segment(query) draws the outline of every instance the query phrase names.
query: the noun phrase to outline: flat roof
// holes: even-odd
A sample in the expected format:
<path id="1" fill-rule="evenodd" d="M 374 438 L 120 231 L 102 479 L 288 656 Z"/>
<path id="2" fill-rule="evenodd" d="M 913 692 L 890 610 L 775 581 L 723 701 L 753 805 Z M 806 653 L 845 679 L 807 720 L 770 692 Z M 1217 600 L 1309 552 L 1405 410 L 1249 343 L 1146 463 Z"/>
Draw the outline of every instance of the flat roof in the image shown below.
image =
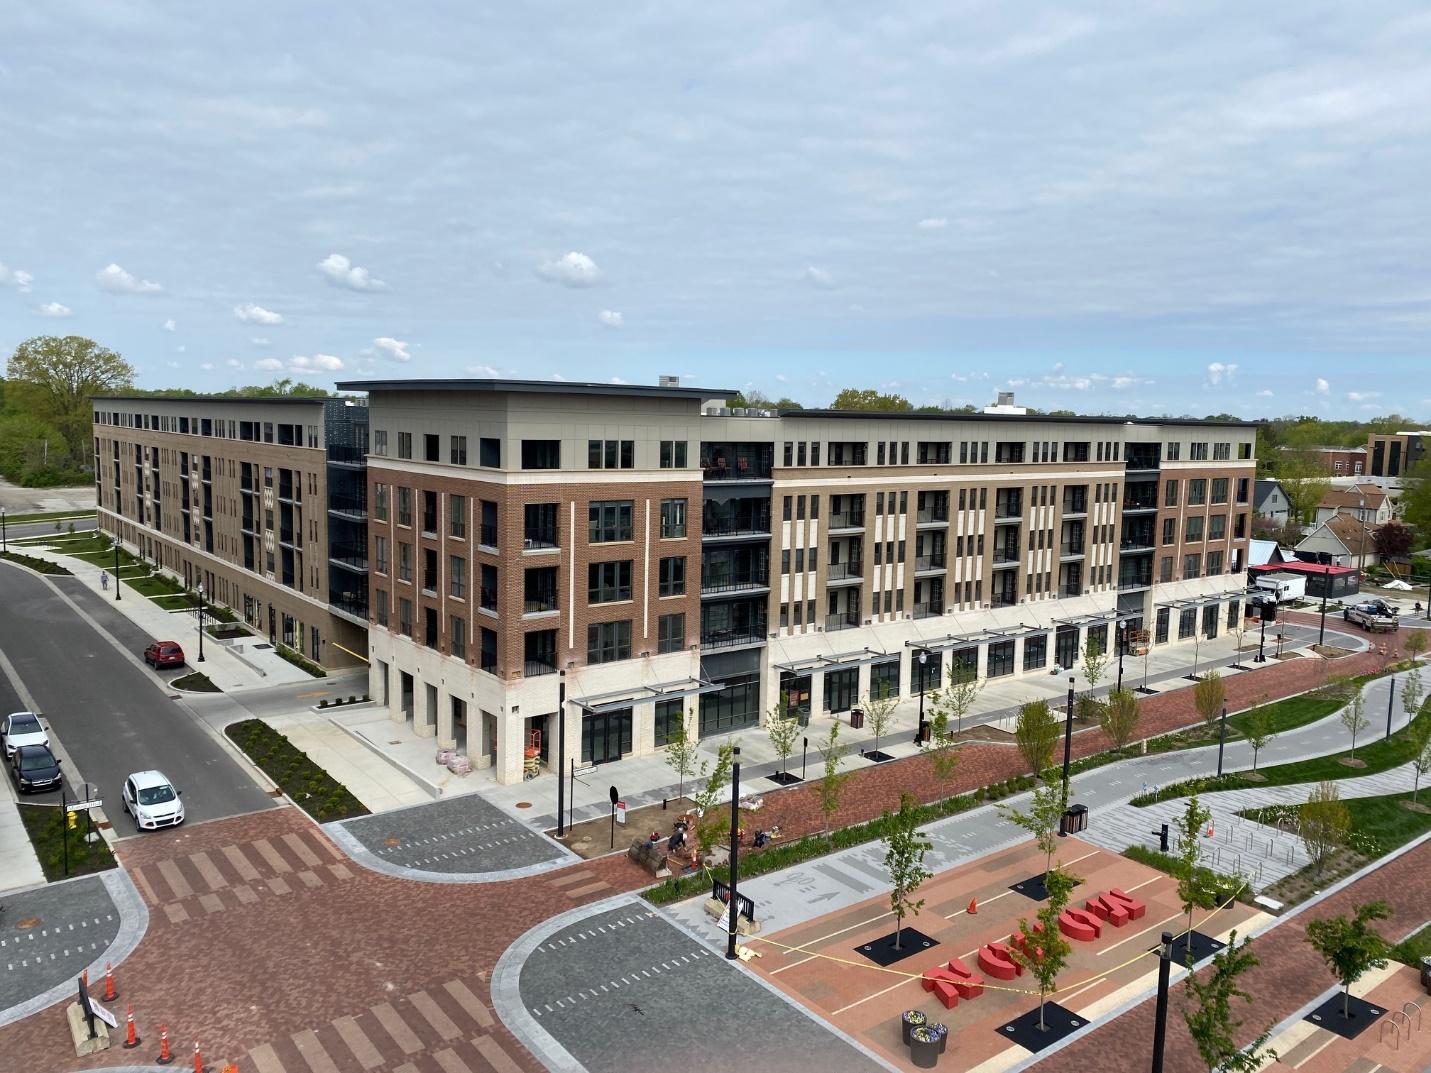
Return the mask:
<path id="1" fill-rule="evenodd" d="M 485 378 L 455 379 L 431 379 L 370 380 L 337 382 L 338 390 L 371 392 L 376 391 L 418 392 L 422 391 L 557 394 L 652 397 L 656 398 L 689 399 L 730 398 L 739 395 L 739 390 L 735 389 L 584 382 Z"/>
<path id="2" fill-rule="evenodd" d="M 1166 425 L 1257 428 L 1262 422 L 1248 421 L 1211 421 L 1188 418 L 1151 418 L 1098 416 L 944 412 L 936 413 L 905 411 L 868 411 L 820 409 L 780 410 L 781 417 L 806 418 L 858 418 L 892 420 L 979 421 L 1015 421 L 1084 424 L 1158 426 Z"/>
<path id="3" fill-rule="evenodd" d="M 1316 564 L 1298 560 L 1274 564 L 1254 565 L 1248 567 L 1249 570 L 1261 573 L 1288 572 L 1301 574 L 1316 575 L 1326 574 L 1335 576 L 1357 572 L 1356 568 L 1345 566 Z"/>
<path id="4" fill-rule="evenodd" d="M 207 394 L 205 395 L 113 395 L 91 396 L 92 403 L 108 401 L 115 402 L 202 402 L 268 404 L 301 404 L 319 405 L 338 398 L 337 396 L 276 396 L 272 397 L 254 396 L 234 396 Z"/>

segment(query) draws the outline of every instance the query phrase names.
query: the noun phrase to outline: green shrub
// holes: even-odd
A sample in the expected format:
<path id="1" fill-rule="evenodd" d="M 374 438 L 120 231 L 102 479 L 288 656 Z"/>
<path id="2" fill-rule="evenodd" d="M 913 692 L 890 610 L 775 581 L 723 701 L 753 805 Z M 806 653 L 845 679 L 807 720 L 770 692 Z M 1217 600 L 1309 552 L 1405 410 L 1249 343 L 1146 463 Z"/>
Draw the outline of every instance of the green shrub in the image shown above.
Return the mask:
<path id="1" fill-rule="evenodd" d="M 290 797 L 319 822 L 365 815 L 369 812 L 345 787 L 293 745 L 289 739 L 260 720 L 249 719 L 225 728 L 227 736 Z"/>

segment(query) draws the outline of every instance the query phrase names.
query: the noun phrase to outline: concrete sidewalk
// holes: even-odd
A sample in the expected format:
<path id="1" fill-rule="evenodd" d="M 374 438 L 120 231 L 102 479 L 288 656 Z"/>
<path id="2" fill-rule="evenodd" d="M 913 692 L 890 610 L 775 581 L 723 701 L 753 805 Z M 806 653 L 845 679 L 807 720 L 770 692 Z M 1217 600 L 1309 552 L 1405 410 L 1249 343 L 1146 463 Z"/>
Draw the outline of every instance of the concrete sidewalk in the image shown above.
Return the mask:
<path id="1" fill-rule="evenodd" d="M 0 893 L 42 885 L 47 881 L 19 814 L 13 786 L 8 776 L 3 779 L 5 789 L 0 799 Z"/>
<path id="2" fill-rule="evenodd" d="M 197 661 L 199 651 L 198 618 L 195 610 L 168 611 L 126 585 L 116 602 L 112 570 L 63 554 L 63 538 L 43 543 L 25 544 L 16 549 L 28 555 L 62 565 L 87 587 L 104 598 L 148 636 L 156 640 L 174 640 L 183 647 L 188 663 L 186 671 L 202 671 L 221 691 L 230 692 L 279 684 L 322 681 L 281 658 L 264 637 L 256 634 L 237 642 L 223 641 L 207 635 L 203 645 L 205 660 L 202 664 Z M 107 590 L 101 584 L 101 574 L 111 574 Z M 206 617 L 206 626 L 213 623 Z"/>

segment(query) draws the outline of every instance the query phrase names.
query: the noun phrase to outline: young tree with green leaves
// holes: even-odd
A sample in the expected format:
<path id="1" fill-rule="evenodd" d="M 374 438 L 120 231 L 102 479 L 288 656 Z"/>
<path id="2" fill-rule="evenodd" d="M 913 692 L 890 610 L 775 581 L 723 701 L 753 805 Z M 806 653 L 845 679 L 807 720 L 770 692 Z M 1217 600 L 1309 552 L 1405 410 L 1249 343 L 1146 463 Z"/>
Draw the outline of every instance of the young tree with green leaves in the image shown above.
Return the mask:
<path id="1" fill-rule="evenodd" d="M 734 742 L 725 742 L 719 745 L 715 764 L 706 771 L 707 765 L 703 765 L 704 781 L 694 798 L 695 810 L 699 813 L 695 833 L 699 852 L 693 851 L 693 859 L 699 859 L 699 854 L 716 845 L 730 833 L 730 815 L 719 801 L 722 791 L 731 781 L 734 752 Z"/>
<path id="2" fill-rule="evenodd" d="M 1239 940 L 1234 929 L 1226 947 L 1214 955 L 1211 970 L 1202 975 L 1190 973 L 1186 979 L 1182 1011 L 1187 1028 L 1209 1073 L 1253 1073 L 1278 1057 L 1274 1050 L 1263 1048 L 1271 1034 L 1271 1024 L 1248 1045 L 1239 1045 L 1235 1040 L 1244 1021 L 1233 1016 L 1231 1002 L 1235 997 L 1251 1005 L 1252 996 L 1238 985 L 1238 979 L 1249 969 L 1259 964 L 1259 959 L 1250 951 L 1251 939 Z"/>
<path id="3" fill-rule="evenodd" d="M 957 768 L 958 754 L 956 750 L 957 740 L 956 732 L 949 722 L 949 710 L 942 700 L 941 694 L 936 693 L 936 703 L 929 717 L 930 740 L 929 751 L 932 765 L 936 775 L 942 780 L 950 779 Z"/>
<path id="4" fill-rule="evenodd" d="M 1426 633 L 1420 629 L 1414 629 L 1409 631 L 1403 643 L 1403 648 L 1409 659 L 1416 660 L 1426 651 L 1427 643 Z"/>
<path id="5" fill-rule="evenodd" d="M 1225 682 L 1216 671 L 1210 670 L 1198 678 L 1194 688 L 1194 706 L 1210 731 L 1216 725 L 1226 700 Z"/>
<path id="6" fill-rule="evenodd" d="M 1343 988 L 1343 1017 L 1349 1017 L 1350 987 L 1368 971 L 1386 967 L 1391 946 L 1374 927 L 1372 922 L 1389 918 L 1391 914 L 1389 905 L 1382 900 L 1354 907 L 1354 916 L 1350 919 L 1341 916 L 1309 922 L 1306 927 L 1306 940 L 1325 961 Z"/>
<path id="7" fill-rule="evenodd" d="M 1415 772 L 1413 788 L 1413 805 L 1419 805 L 1419 780 L 1431 770 L 1431 721 L 1423 721 L 1418 724 L 1413 724 L 1411 735 L 1413 754 L 1411 762 Z"/>
<path id="8" fill-rule="evenodd" d="M 699 741 L 689 735 L 684 718 L 673 735 L 669 737 L 665 749 L 666 762 L 678 776 L 678 797 L 684 798 L 684 783 L 686 779 L 697 772 Z M 704 777 L 703 769 L 700 774 Z"/>
<path id="9" fill-rule="evenodd" d="M 1017 748 L 1031 771 L 1037 775 L 1051 764 L 1059 731 L 1058 722 L 1045 699 L 1023 703 L 1016 721 L 1014 735 Z"/>
<path id="10" fill-rule="evenodd" d="M 1113 690 L 1101 707 L 1100 718 L 1100 727 L 1115 749 L 1123 749 L 1128 745 L 1136 731 L 1141 715 L 1140 704 L 1137 696 L 1131 689 Z"/>
<path id="11" fill-rule="evenodd" d="M 897 697 L 891 695 L 887 685 L 878 691 L 872 692 L 865 697 L 864 708 L 866 723 L 874 735 L 874 752 L 876 760 L 884 756 L 879 752 L 880 740 L 890 727 L 897 703 Z"/>
<path id="12" fill-rule="evenodd" d="M 1311 791 L 1307 802 L 1300 810 L 1301 838 L 1314 867 L 1314 873 L 1319 876 L 1328 858 L 1334 850 L 1345 844 L 1351 825 L 1350 814 L 1334 781 L 1323 781 Z"/>
<path id="13" fill-rule="evenodd" d="M 1401 702 L 1409 720 L 1414 719 L 1419 710 L 1424 693 L 1424 688 L 1419 667 L 1413 666 L 1404 677 L 1402 683 Z"/>
<path id="14" fill-rule="evenodd" d="M 1057 833 L 1063 810 L 1061 779 L 1053 768 L 1043 772 L 1038 784 L 1033 789 L 1027 811 L 1001 804 L 996 807 L 1005 818 L 1027 831 L 1034 839 L 1039 849 L 1045 853 L 1045 875 L 1052 869 L 1052 857 L 1058 846 Z"/>
<path id="15" fill-rule="evenodd" d="M 907 792 L 901 795 L 899 812 L 893 813 L 887 810 L 883 814 L 885 853 L 884 864 L 891 878 L 890 906 L 896 919 L 895 950 L 901 949 L 902 922 L 906 915 L 917 916 L 925 901 L 914 897 L 920 886 L 933 875 L 924 866 L 925 855 L 932 847 L 930 840 L 918 828 L 918 816 L 915 799 Z"/>
<path id="16" fill-rule="evenodd" d="M 1353 684 L 1349 690 L 1348 703 L 1340 714 L 1341 723 L 1349 730 L 1351 737 L 1350 759 L 1354 761 L 1357 734 L 1371 723 L 1365 713 L 1365 701 L 1363 689 L 1359 684 Z"/>
<path id="17" fill-rule="evenodd" d="M 1084 676 L 1088 683 L 1090 692 L 1094 690 L 1106 671 L 1110 661 L 1104 640 L 1090 631 L 1086 638 L 1081 654 L 1081 663 Z"/>
<path id="18" fill-rule="evenodd" d="M 956 661 L 950 670 L 948 684 L 944 689 L 935 691 L 932 702 L 931 721 L 932 731 L 942 721 L 946 730 L 951 716 L 954 722 L 954 736 L 962 732 L 962 719 L 969 714 L 985 683 L 978 678 L 976 669 Z"/>
<path id="19" fill-rule="evenodd" d="M 1274 718 L 1265 703 L 1250 711 L 1247 716 L 1244 736 L 1254 753 L 1253 773 L 1256 773 L 1260 750 L 1272 742 L 1277 736 Z"/>
<path id="20" fill-rule="evenodd" d="M 788 694 L 782 694 L 781 704 L 767 713 L 766 730 L 774 752 L 781 765 L 780 783 L 789 781 L 787 762 L 800 735 L 801 728 L 798 719 L 791 714 L 788 707 Z"/>
<path id="21" fill-rule="evenodd" d="M 1039 1031 L 1047 1031 L 1045 1012 L 1047 997 L 1057 991 L 1057 978 L 1066 966 L 1072 951 L 1071 945 L 1063 936 L 1058 927 L 1058 916 L 1067 905 L 1077 879 L 1061 869 L 1055 868 L 1045 873 L 1045 884 L 1049 899 L 1036 915 L 1037 927 L 1022 918 L 1018 922 L 1020 942 L 1010 944 L 1010 956 L 1037 980 L 1039 987 L 1040 1006 Z"/>
<path id="22" fill-rule="evenodd" d="M 823 761 L 823 775 L 819 792 L 819 801 L 823 819 L 824 834 L 828 838 L 830 834 L 830 825 L 835 814 L 838 810 L 844 785 L 851 773 L 842 771 L 847 748 L 840 739 L 840 723 L 832 719 L 827 737 L 818 745 Z"/>
<path id="23" fill-rule="evenodd" d="M 1189 798 L 1183 813 L 1175 819 L 1173 826 L 1177 837 L 1176 848 L 1176 877 L 1183 910 L 1187 915 L 1186 932 L 1191 933 L 1194 909 L 1211 909 L 1216 903 L 1216 891 L 1204 886 L 1199 871 L 1202 849 L 1203 828 L 1211 820 L 1211 811 L 1200 805 L 1195 793 Z M 1184 948 L 1190 950 L 1190 944 Z"/>

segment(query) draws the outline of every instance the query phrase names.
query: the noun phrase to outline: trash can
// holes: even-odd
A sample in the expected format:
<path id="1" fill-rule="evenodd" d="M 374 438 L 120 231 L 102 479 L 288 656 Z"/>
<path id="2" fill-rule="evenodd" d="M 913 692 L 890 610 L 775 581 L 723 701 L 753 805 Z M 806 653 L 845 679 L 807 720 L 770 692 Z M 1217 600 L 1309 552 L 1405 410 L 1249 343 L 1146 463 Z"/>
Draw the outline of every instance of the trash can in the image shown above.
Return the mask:
<path id="1" fill-rule="evenodd" d="M 864 725 L 864 713 L 862 708 L 855 707 L 850 710 L 849 724 L 852 729 L 862 729 Z"/>
<path id="2" fill-rule="evenodd" d="M 1420 961 L 1420 979 L 1424 990 L 1431 995 L 1431 956 L 1423 957 Z"/>
<path id="3" fill-rule="evenodd" d="M 1088 816 L 1088 808 L 1080 804 L 1073 804 L 1063 813 L 1063 828 L 1065 833 L 1072 834 L 1083 832 L 1087 828 Z"/>

